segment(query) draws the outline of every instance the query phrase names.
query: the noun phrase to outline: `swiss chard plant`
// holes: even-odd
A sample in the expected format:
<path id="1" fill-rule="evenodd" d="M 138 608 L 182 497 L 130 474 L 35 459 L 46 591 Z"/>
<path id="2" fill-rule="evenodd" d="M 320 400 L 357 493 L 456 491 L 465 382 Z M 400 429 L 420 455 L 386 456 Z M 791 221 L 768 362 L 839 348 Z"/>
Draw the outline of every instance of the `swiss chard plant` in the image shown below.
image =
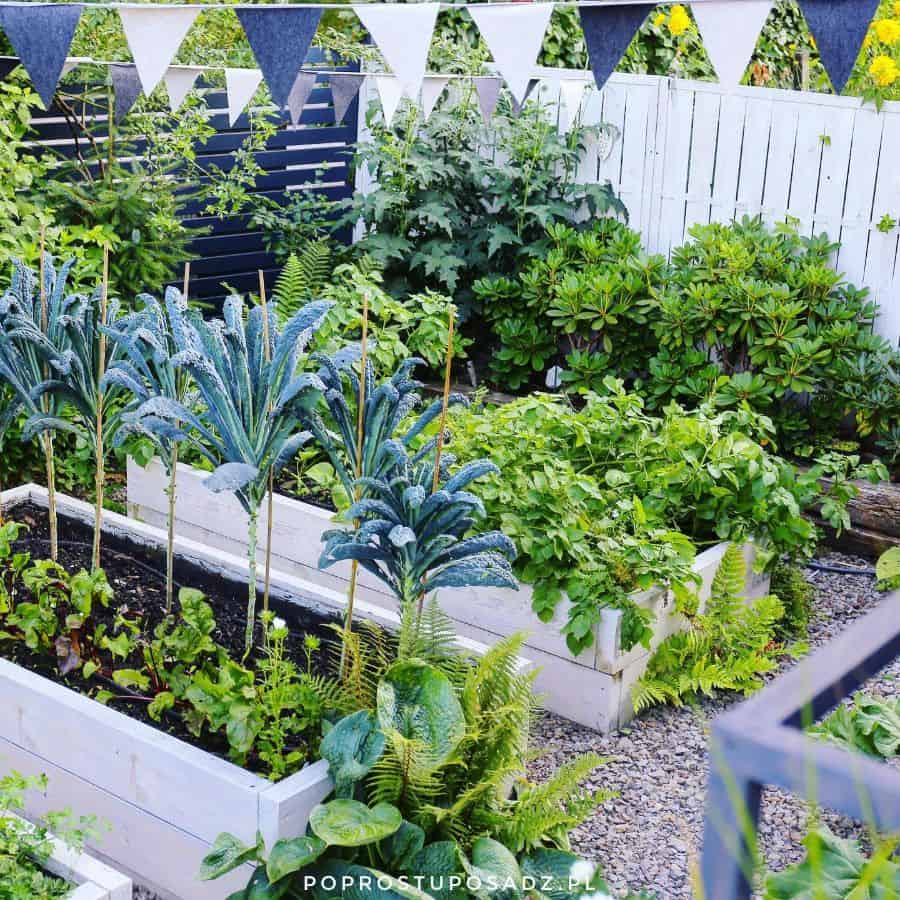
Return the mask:
<path id="1" fill-rule="evenodd" d="M 165 300 L 175 347 L 174 366 L 190 374 L 203 406 L 201 414 L 170 396 L 155 396 L 143 402 L 134 413 L 135 421 L 170 440 L 186 440 L 216 468 L 204 484 L 213 492 L 233 492 L 249 516 L 248 566 L 247 651 L 251 648 L 255 618 L 258 527 L 258 513 L 272 474 L 283 468 L 313 435 L 301 429 L 301 417 L 314 406 L 326 387 L 316 373 L 298 371 L 303 354 L 331 305 L 321 301 L 306 304 L 280 330 L 272 307 L 254 306 L 245 317 L 242 299 L 233 295 L 224 302 L 224 320 L 207 321 L 190 313 L 173 293 Z"/>

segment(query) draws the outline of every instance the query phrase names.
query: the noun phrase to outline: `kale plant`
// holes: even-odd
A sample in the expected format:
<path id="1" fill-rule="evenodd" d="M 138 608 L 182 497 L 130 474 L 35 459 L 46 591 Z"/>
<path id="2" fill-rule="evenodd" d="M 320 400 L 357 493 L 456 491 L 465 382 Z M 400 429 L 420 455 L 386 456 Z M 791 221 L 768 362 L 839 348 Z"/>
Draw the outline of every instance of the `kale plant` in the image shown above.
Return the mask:
<path id="1" fill-rule="evenodd" d="M 103 328 L 104 332 L 121 353 L 104 376 L 104 388 L 115 384 L 129 396 L 119 421 L 120 426 L 113 440 L 114 447 L 122 446 L 129 437 L 135 435 L 150 438 L 169 477 L 166 612 L 171 612 L 173 598 L 174 532 L 177 479 L 178 447 L 185 436 L 178 423 L 138 414 L 142 405 L 151 398 L 162 397 L 184 404 L 189 384 L 186 374 L 174 362 L 177 351 L 164 309 L 153 296 L 142 294 L 137 299 L 141 306 L 139 312 Z M 187 302 L 175 288 L 169 287 L 166 292 L 166 303 L 187 313 Z"/>
<path id="2" fill-rule="evenodd" d="M 207 321 L 190 313 L 172 292 L 165 298 L 175 347 L 174 365 L 191 375 L 203 406 L 201 415 L 170 396 L 154 396 L 140 404 L 132 420 L 170 440 L 186 440 L 216 468 L 205 484 L 212 492 L 233 492 L 249 516 L 248 549 L 248 597 L 246 648 L 251 648 L 256 605 L 256 569 L 259 508 L 267 490 L 270 475 L 284 467 L 313 435 L 301 429 L 301 421 L 326 388 L 318 374 L 298 371 L 303 353 L 331 306 L 323 301 L 308 303 L 279 330 L 275 311 L 254 305 L 245 319 L 242 298 L 233 295 L 224 302 L 224 320 Z"/>

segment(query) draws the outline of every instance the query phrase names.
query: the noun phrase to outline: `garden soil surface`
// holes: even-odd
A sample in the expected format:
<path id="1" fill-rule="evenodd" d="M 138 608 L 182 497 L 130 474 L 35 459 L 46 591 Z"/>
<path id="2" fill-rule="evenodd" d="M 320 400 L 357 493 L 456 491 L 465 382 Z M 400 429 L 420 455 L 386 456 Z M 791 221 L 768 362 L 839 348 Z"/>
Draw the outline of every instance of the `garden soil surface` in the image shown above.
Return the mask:
<path id="1" fill-rule="evenodd" d="M 593 751 L 611 760 L 596 772 L 591 786 L 619 792 L 617 798 L 607 801 L 591 819 L 573 833 L 573 848 L 601 865 L 610 885 L 621 893 L 627 884 L 632 890 L 645 889 L 661 900 L 685 900 L 694 896 L 691 885 L 697 869 L 701 847 L 704 797 L 709 767 L 707 748 L 709 721 L 742 698 L 732 696 L 704 700 L 694 708 L 661 707 L 643 714 L 621 732 L 605 736 L 555 716 L 545 713 L 532 735 L 535 746 L 548 751 L 531 765 L 533 778 L 547 777 L 564 762 L 580 752 Z M 807 577 L 816 590 L 809 636 L 810 650 L 823 645 L 880 602 L 885 595 L 874 590 L 874 578 L 807 570 Z M 764 792 L 760 839 L 769 869 L 779 870 L 804 858 L 803 840 L 811 810 L 801 799 L 770 788 Z M 896 660 L 865 687 L 865 691 L 883 697 L 900 695 L 900 660 Z M 865 827 L 825 811 L 821 818 L 836 834 L 865 840 Z M 831 553 L 819 561 L 846 566 L 871 567 L 871 561 Z M 786 659 L 781 671 L 795 663 Z"/>
<path id="2" fill-rule="evenodd" d="M 115 599 L 106 610 L 100 609 L 94 618 L 112 627 L 118 615 L 143 624 L 143 633 L 148 634 L 163 617 L 165 606 L 165 554 L 105 535 L 101 550 L 101 564 L 115 593 Z M 234 659 L 240 660 L 243 654 L 247 601 L 247 584 L 226 579 L 175 559 L 176 602 L 179 587 L 191 587 L 202 591 L 213 609 L 217 626 L 212 639 L 228 649 Z M 59 674 L 54 659 L 32 653 L 21 644 L 4 646 L 6 657 L 82 693 L 97 688 L 110 689 L 119 696 L 108 704 L 132 717 L 223 757 L 228 756 L 225 738 L 205 735 L 201 741 L 189 733 L 176 713 L 167 713 L 160 722 L 153 721 L 146 712 L 147 701 L 129 699 L 120 687 L 96 677 L 88 684 L 79 676 L 65 678 Z M 298 605 L 272 600 L 272 610 L 286 621 L 290 628 L 287 651 L 300 668 L 307 669 L 302 640 L 308 633 L 322 639 L 322 648 L 314 659 L 314 672 L 324 673 L 328 670 L 329 646 L 337 637 L 328 626 L 330 621 Z M 59 561 L 72 573 L 91 567 L 92 529 L 77 521 L 59 517 Z M 15 545 L 15 552 L 28 551 L 35 560 L 49 558 L 49 531 L 46 511 L 30 505 L 24 505 L 7 512 L 6 518 L 29 526 Z M 127 667 L 135 661 L 118 662 L 119 667 Z M 257 624 L 256 644 L 261 643 Z M 262 609 L 261 594 L 256 609 Z M 247 768 L 255 768 L 251 758 Z"/>

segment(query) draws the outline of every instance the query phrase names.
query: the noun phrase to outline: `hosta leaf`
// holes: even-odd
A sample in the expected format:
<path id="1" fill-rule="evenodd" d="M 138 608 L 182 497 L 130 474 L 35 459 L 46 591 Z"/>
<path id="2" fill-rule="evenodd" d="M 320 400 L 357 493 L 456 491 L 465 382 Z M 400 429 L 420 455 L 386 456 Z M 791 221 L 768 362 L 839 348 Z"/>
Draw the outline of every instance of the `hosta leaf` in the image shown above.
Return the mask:
<path id="1" fill-rule="evenodd" d="M 450 681 L 440 670 L 419 660 L 407 660 L 396 663 L 385 673 L 377 688 L 377 710 L 378 722 L 383 730 L 394 729 L 405 738 L 421 742 L 430 761 L 436 767 L 449 759 L 463 738 L 466 728 L 462 708 Z"/>
<path id="2" fill-rule="evenodd" d="M 325 842 L 314 836 L 303 836 L 295 838 L 279 840 L 271 850 L 266 865 L 266 871 L 268 878 L 271 882 L 277 882 L 286 876 L 305 868 L 313 863 L 326 849 Z"/>
<path id="3" fill-rule="evenodd" d="M 522 875 L 514 855 L 502 844 L 490 838 L 482 837 L 475 841 L 471 850 L 471 861 L 478 873 L 490 876 L 482 879 L 483 884 L 496 886 L 492 890 L 488 888 L 488 895 L 493 898 L 509 900 L 521 896 Z"/>
<path id="4" fill-rule="evenodd" d="M 210 852 L 203 859 L 199 876 L 200 880 L 212 880 L 221 877 L 244 863 L 258 860 L 259 846 L 248 846 L 229 833 L 222 833 L 216 839 Z"/>
<path id="5" fill-rule="evenodd" d="M 412 872 L 411 868 L 415 857 L 424 847 L 425 834 L 421 827 L 405 820 L 399 829 L 392 835 L 382 841 L 379 846 L 379 853 L 389 870 L 397 873 Z"/>
<path id="6" fill-rule="evenodd" d="M 353 799 L 339 798 L 315 807 L 310 814 L 310 826 L 315 835 L 331 846 L 350 847 L 362 846 L 382 840 L 395 832 L 401 825 L 403 820 L 400 811 L 391 804 L 381 803 L 371 807 Z"/>
<path id="7" fill-rule="evenodd" d="M 352 796 L 354 786 L 365 777 L 381 756 L 385 745 L 385 739 L 372 713 L 363 710 L 343 718 L 330 729 L 321 742 L 320 753 L 329 763 L 329 773 L 335 783 L 335 793 L 338 798 Z"/>

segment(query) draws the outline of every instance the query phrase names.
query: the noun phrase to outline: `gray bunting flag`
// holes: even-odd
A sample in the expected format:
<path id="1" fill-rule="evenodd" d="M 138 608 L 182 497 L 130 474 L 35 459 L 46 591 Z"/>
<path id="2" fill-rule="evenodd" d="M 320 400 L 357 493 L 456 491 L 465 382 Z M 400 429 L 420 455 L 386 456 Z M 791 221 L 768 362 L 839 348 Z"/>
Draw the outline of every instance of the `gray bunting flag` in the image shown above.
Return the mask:
<path id="1" fill-rule="evenodd" d="M 333 101 L 336 125 L 342 123 L 350 106 L 357 95 L 366 76 L 359 73 L 336 73 L 329 76 Z"/>
<path id="2" fill-rule="evenodd" d="M 116 123 L 121 122 L 132 108 L 142 92 L 141 82 L 136 66 L 132 64 L 114 64 L 109 67 L 114 94 L 114 119 Z"/>
<path id="3" fill-rule="evenodd" d="M 292 124 L 298 124 L 307 100 L 316 83 L 317 75 L 313 72 L 305 72 L 301 71 L 297 77 L 286 104 Z"/>
<path id="4" fill-rule="evenodd" d="M 503 79 L 498 76 L 479 76 L 473 78 L 483 119 L 487 125 L 490 121 L 498 101 Z"/>
<path id="5" fill-rule="evenodd" d="M 322 9 L 304 8 L 280 9 L 237 9 L 236 13 L 247 37 L 275 104 L 281 109 L 286 107 L 321 17 Z"/>
<path id="6" fill-rule="evenodd" d="M 13 47 L 15 53 L 21 61 L 46 108 L 50 106 L 82 12 L 82 6 L 77 4 L 36 4 L 18 5 L 0 4 L 0 25 Z"/>

